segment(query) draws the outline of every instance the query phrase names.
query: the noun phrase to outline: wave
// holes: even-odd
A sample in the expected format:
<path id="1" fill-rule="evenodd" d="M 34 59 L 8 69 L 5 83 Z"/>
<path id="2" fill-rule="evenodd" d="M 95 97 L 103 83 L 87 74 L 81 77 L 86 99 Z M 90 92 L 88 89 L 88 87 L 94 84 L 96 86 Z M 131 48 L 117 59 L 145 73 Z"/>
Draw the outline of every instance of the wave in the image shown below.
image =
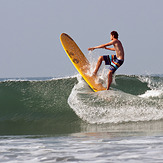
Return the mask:
<path id="1" fill-rule="evenodd" d="M 85 82 L 79 74 L 78 76 L 58 78 L 21 79 L 0 79 L 0 134 L 33 134 L 64 133 L 68 133 L 73 131 L 77 132 L 81 130 L 83 123 L 94 124 L 120 123 L 129 122 L 147 121 L 163 119 L 163 76 L 142 76 L 116 75 L 109 91 L 93 92 L 89 86 Z M 99 80 L 106 86 L 106 78 L 101 75 Z"/>
<path id="2" fill-rule="evenodd" d="M 45 80 L 27 80 L 21 79 L 0 81 L 0 86 L 0 133 L 7 134 L 17 134 L 22 133 L 33 134 L 53 132 L 58 133 L 63 133 L 71 131 L 71 126 L 75 123 L 79 121 L 79 119 L 67 103 L 67 100 L 72 89 L 74 85 L 77 81 L 75 77 L 66 78 Z"/>
<path id="3" fill-rule="evenodd" d="M 142 121 L 159 120 L 163 118 L 163 77 L 142 76 L 138 76 L 116 75 L 115 79 L 113 84 L 111 90 L 92 93 L 85 82 L 79 76 L 78 78 L 79 82 L 73 89 L 69 97 L 68 102 L 70 106 L 80 118 L 87 122 L 92 124 L 97 123 L 97 124 L 110 123 L 135 122 Z M 103 81 L 105 86 L 107 81 Z"/>

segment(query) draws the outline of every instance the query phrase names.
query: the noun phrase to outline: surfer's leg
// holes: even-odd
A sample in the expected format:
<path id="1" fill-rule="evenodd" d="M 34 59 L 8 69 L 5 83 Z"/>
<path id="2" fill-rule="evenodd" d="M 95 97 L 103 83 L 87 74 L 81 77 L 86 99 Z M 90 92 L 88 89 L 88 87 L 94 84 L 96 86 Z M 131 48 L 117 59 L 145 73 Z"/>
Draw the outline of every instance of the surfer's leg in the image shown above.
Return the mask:
<path id="1" fill-rule="evenodd" d="M 93 75 L 96 75 L 102 63 L 103 60 L 104 62 L 103 56 L 100 56 L 97 63 L 96 67 L 93 73 Z"/>
<path id="2" fill-rule="evenodd" d="M 108 82 L 107 89 L 108 91 L 112 82 L 112 76 L 113 72 L 110 70 L 109 69 L 108 78 Z"/>

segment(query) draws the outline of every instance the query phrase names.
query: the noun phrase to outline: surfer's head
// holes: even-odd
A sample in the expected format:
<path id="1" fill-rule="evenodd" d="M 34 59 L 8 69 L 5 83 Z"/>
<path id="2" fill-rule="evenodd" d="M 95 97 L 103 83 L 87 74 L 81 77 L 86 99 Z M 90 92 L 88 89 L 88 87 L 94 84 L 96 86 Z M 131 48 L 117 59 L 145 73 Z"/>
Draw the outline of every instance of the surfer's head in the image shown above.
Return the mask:
<path id="1" fill-rule="evenodd" d="M 113 31 L 110 33 L 113 38 L 118 39 L 118 35 L 117 31 Z"/>

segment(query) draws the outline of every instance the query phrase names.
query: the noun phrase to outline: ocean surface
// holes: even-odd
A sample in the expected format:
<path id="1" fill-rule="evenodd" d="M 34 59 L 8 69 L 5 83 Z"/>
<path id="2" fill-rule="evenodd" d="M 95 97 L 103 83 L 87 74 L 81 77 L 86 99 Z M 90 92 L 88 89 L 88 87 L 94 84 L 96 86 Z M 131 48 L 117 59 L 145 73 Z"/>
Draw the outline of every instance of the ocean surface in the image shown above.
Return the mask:
<path id="1" fill-rule="evenodd" d="M 103 163 L 124 163 L 129 162 L 136 163 L 138 162 L 159 163 L 163 162 L 163 75 L 115 75 L 110 91 L 93 92 L 85 82 L 80 75 L 70 77 L 54 78 L 42 78 L 0 79 L 0 162 L 19 163 L 35 163 L 39 162 L 48 163 L 60 162 Z M 105 87 L 107 81 L 103 71 L 98 79 Z"/>

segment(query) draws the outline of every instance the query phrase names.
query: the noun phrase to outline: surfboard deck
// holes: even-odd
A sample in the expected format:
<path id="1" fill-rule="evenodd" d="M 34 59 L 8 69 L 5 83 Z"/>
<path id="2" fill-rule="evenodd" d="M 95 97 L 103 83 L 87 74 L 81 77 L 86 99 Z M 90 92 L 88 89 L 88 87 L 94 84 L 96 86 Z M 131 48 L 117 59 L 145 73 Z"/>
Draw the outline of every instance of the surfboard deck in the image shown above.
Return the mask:
<path id="1" fill-rule="evenodd" d="M 95 76 L 90 76 L 89 74 L 90 70 L 90 66 L 91 66 L 89 62 L 83 53 L 73 39 L 68 35 L 64 33 L 63 32 L 60 36 L 60 39 L 63 47 L 69 58 L 75 67 L 87 83 L 95 92 L 105 90 L 107 89 L 100 83 L 97 83 L 96 80 L 97 77 Z"/>

